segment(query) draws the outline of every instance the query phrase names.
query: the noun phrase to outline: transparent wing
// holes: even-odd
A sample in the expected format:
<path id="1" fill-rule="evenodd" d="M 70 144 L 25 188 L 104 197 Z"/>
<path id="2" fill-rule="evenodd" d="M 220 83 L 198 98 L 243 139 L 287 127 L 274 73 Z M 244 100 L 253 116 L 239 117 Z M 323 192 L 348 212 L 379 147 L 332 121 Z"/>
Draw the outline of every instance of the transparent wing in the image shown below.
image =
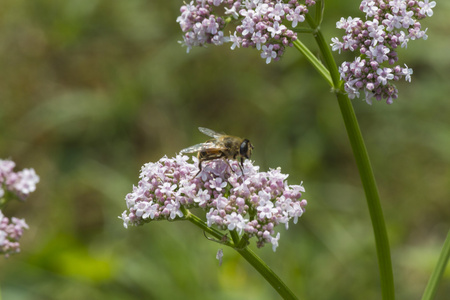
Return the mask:
<path id="1" fill-rule="evenodd" d="M 196 152 L 209 150 L 210 151 L 215 151 L 224 150 L 224 148 L 219 146 L 216 144 L 212 142 L 204 142 L 206 143 L 202 143 L 191 146 L 180 151 L 180 153 L 192 153 Z"/>
<path id="2" fill-rule="evenodd" d="M 216 138 L 216 139 L 224 135 L 225 134 L 221 134 L 214 131 L 210 129 L 202 127 L 200 127 L 198 128 L 200 132 L 204 133 L 204 134 L 209 136 L 212 137 Z"/>
<path id="3" fill-rule="evenodd" d="M 206 143 L 200 143 L 202 144 L 197 144 L 184 149 L 179 152 L 181 153 L 191 153 L 198 152 L 204 148 L 204 144 Z"/>

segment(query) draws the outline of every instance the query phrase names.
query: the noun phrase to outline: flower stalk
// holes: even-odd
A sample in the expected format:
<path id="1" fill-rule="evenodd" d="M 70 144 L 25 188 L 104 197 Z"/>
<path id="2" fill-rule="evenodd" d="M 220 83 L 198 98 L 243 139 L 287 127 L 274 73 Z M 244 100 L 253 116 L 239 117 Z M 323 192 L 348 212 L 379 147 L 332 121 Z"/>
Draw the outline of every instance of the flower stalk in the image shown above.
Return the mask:
<path id="1" fill-rule="evenodd" d="M 394 283 L 389 243 L 387 232 L 375 178 L 368 154 L 356 116 L 353 107 L 349 98 L 342 90 L 342 83 L 340 79 L 338 70 L 330 49 L 323 36 L 319 28 L 315 24 L 311 17 L 307 14 L 306 19 L 308 23 L 312 28 L 316 28 L 314 36 L 326 65 L 329 69 L 329 73 L 333 82 L 332 87 L 336 95 L 347 133 L 352 149 L 358 169 L 365 194 L 370 215 L 374 234 L 380 275 L 381 289 L 383 299 L 395 299 Z M 317 58 L 311 60 L 309 56 L 304 56 L 315 66 L 317 63 Z"/>
<path id="2" fill-rule="evenodd" d="M 222 244 L 233 248 L 249 263 L 258 271 L 283 299 L 298 299 L 295 295 L 287 286 L 263 260 L 247 247 L 247 237 L 245 234 L 241 239 L 235 229 L 229 232 L 233 242 L 230 242 L 221 232 L 210 227 L 198 217 L 186 209 L 182 208 L 181 210 L 185 214 L 185 218 L 192 223 L 203 230 L 204 232 L 213 236 L 216 240 L 218 242 Z"/>
<path id="3" fill-rule="evenodd" d="M 334 85 L 332 78 L 329 71 L 305 45 L 299 40 L 295 40 L 293 43 L 294 47 L 302 53 L 307 59 L 311 64 L 325 80 L 332 88 Z"/>
<path id="4" fill-rule="evenodd" d="M 250 249 L 247 247 L 240 249 L 234 249 L 245 259 L 258 271 L 283 299 L 293 300 L 298 298 L 295 295 L 279 277 L 273 272 L 269 266 Z"/>
<path id="5" fill-rule="evenodd" d="M 449 230 L 440 255 L 438 261 L 434 270 L 425 289 L 424 293 L 421 300 L 430 300 L 434 299 L 439 281 L 440 281 L 443 275 L 450 257 L 450 230 Z"/>

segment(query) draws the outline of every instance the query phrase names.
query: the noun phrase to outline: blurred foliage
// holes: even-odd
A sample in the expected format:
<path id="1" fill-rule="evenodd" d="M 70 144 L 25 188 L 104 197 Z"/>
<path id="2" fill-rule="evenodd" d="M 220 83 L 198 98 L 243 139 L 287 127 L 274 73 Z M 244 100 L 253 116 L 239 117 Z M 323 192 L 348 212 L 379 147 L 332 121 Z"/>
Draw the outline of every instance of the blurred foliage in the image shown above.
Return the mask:
<path id="1" fill-rule="evenodd" d="M 111 1 L 99 0 L 58 1 L 46 0 L 1 0 L 0 5 L 0 158 L 12 158 L 20 168 L 34 167 L 42 180 L 26 204 L 15 203 L 7 207 L 5 214 L 25 218 L 30 227 L 22 239 L 22 253 L 0 261 L 0 288 L 4 300 L 32 299 L 274 299 L 278 296 L 252 268 L 231 249 L 224 249 L 224 263 L 220 268 L 214 256 L 220 245 L 209 242 L 197 228 L 180 222 L 151 223 L 142 227 L 125 230 L 117 217 L 125 208 L 124 197 L 138 181 L 138 172 L 143 163 L 157 160 L 164 155 L 172 156 L 181 149 L 206 138 L 195 128 L 202 126 L 249 138 L 255 146 L 253 158 L 264 170 L 280 166 L 294 184 L 303 180 L 309 205 L 299 224 L 284 230 L 276 254 L 268 247 L 256 251 L 301 299 L 380 299 L 378 274 L 372 230 L 360 181 L 336 101 L 326 84 L 294 49 L 289 49 L 281 61 L 267 66 L 256 50 L 240 49 L 231 52 L 227 46 L 194 49 L 188 54 L 177 42 L 182 36 L 176 20 L 182 1 L 146 0 Z M 419 299 L 436 261 L 450 223 L 450 156 L 449 85 L 450 3 L 439 1 L 433 17 L 422 22 L 428 29 L 429 40 L 412 43 L 400 53 L 401 60 L 414 70 L 412 84 L 399 83 L 400 98 L 392 105 L 376 102 L 372 107 L 357 99 L 354 103 L 378 181 L 391 243 L 398 299 Z M 358 9 L 359 1 L 327 1 L 325 20 L 321 28 L 329 39 L 343 34 L 333 27 L 341 16 L 362 16 Z M 450 294 L 450 274 L 447 270 L 436 299 L 443 299 Z M 302 39 L 316 49 L 310 36 L 306 35 Z"/>

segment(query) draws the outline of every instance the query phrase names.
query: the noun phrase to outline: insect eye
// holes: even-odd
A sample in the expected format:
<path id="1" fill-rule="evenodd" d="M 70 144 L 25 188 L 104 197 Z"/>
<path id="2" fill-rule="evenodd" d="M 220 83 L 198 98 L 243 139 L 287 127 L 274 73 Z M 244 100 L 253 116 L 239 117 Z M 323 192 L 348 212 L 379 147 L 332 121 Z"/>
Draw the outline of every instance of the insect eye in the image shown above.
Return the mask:
<path id="1" fill-rule="evenodd" d="M 250 158 L 251 153 L 251 149 L 249 149 L 249 145 L 250 143 L 248 139 L 246 139 L 241 143 L 240 148 L 240 155 L 247 158 Z M 250 146 L 251 148 L 251 145 Z"/>

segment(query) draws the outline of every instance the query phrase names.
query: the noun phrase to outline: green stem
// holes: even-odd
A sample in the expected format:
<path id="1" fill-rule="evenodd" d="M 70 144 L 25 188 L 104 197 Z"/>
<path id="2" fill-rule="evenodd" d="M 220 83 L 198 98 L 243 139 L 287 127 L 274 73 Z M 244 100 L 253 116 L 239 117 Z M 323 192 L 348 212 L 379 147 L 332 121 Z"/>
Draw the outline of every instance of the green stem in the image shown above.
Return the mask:
<path id="1" fill-rule="evenodd" d="M 388 236 L 376 183 L 368 155 L 356 117 L 353 108 L 349 99 L 345 94 L 337 93 L 338 101 L 353 151 L 364 190 L 371 219 L 375 239 L 380 275 L 381 287 L 383 299 L 395 299 L 394 284 L 390 251 Z"/>
<path id="2" fill-rule="evenodd" d="M 235 247 L 239 247 L 239 243 L 240 241 L 238 233 L 237 234 L 236 230 L 230 230 L 230 234 L 232 239 L 235 246 Z"/>
<path id="3" fill-rule="evenodd" d="M 193 214 L 187 209 L 181 206 L 180 209 L 183 213 L 184 214 L 184 218 L 203 230 L 204 232 L 209 234 L 214 237 L 216 241 L 228 246 L 232 247 L 236 246 L 231 242 L 229 241 L 228 237 L 221 232 L 215 229 L 210 227 L 202 220 L 200 218 Z"/>
<path id="4" fill-rule="evenodd" d="M 281 296 L 285 299 L 297 299 L 293 293 L 275 273 L 270 269 L 271 268 L 253 252 L 244 245 L 244 247 L 240 247 L 244 238 L 246 243 L 246 235 L 244 234 L 243 238 L 239 241 L 239 236 L 235 230 L 230 231 L 233 242 L 229 241 L 224 234 L 217 230 L 208 226 L 205 222 L 185 208 L 180 206 L 180 210 L 184 213 L 184 218 L 214 237 L 216 241 L 233 248 L 251 264 L 271 285 L 277 292 Z"/>
<path id="5" fill-rule="evenodd" d="M 270 268 L 264 261 L 260 258 L 251 250 L 247 247 L 240 249 L 236 249 L 242 257 L 244 257 L 271 285 L 283 299 L 298 299 L 295 295 L 284 283 Z"/>
<path id="6" fill-rule="evenodd" d="M 421 300 L 429 300 L 434 299 L 439 281 L 442 277 L 449 259 L 450 255 L 450 230 L 449 230 L 441 252 L 436 266 L 432 274 L 426 287 L 423 295 Z"/>
<path id="7" fill-rule="evenodd" d="M 239 242 L 236 246 L 238 247 L 236 248 L 243 248 L 247 246 L 248 244 L 248 242 L 249 238 L 247 233 L 244 233 Z"/>
<path id="8" fill-rule="evenodd" d="M 309 14 L 306 15 L 306 20 L 310 26 L 313 30 L 313 35 L 318 45 L 326 65 L 328 71 L 331 77 L 332 84 L 330 84 L 333 88 L 337 89 L 341 88 L 342 84 L 340 80 L 340 75 L 335 61 L 331 51 L 319 27 L 315 23 Z"/>
<path id="9" fill-rule="evenodd" d="M 332 83 L 331 85 L 336 95 L 349 139 L 363 186 L 371 219 L 374 234 L 379 267 L 381 286 L 381 292 L 384 300 L 391 299 L 395 299 L 394 281 L 393 276 L 389 242 L 377 187 L 371 164 L 369 158 L 358 122 L 350 100 L 344 91 L 337 66 L 332 55 L 332 53 L 321 32 L 311 17 L 307 14 L 306 19 L 310 26 L 314 29 L 313 34 L 323 56 L 325 64 L 328 68 Z M 305 55 L 308 60 L 315 66 L 317 65 L 317 57 L 312 59 L 309 55 Z M 318 72 L 323 76 L 323 71 Z M 329 84 L 331 80 L 326 80 Z"/>
<path id="10" fill-rule="evenodd" d="M 334 86 L 332 80 L 330 76 L 330 72 L 327 69 L 317 58 L 301 41 L 297 39 L 297 40 L 293 42 L 293 44 L 307 59 L 319 73 L 327 82 L 330 86 Z"/>
<path id="11" fill-rule="evenodd" d="M 320 0 L 318 0 L 317 2 L 316 0 L 315 11 L 315 24 L 317 24 L 316 28 L 317 27 L 320 26 L 323 20 L 324 8 L 325 8 L 324 1 Z"/>
<path id="12" fill-rule="evenodd" d="M 6 189 L 4 189 L 5 193 L 4 197 L 0 198 L 0 209 L 1 209 L 6 206 L 7 203 L 13 198 L 9 191 Z M 0 187 L 1 189 L 1 185 Z"/>

